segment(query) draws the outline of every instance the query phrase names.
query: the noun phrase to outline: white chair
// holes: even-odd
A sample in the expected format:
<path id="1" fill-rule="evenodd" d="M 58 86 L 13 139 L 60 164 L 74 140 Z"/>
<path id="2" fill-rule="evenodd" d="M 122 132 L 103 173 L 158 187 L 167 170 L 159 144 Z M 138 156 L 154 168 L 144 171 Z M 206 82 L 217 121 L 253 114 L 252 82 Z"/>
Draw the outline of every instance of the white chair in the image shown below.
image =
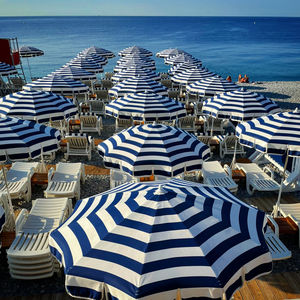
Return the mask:
<path id="1" fill-rule="evenodd" d="M 195 123 L 196 119 L 195 116 L 186 116 L 184 117 L 179 119 L 179 127 L 184 130 L 194 133 L 195 131 Z"/>
<path id="2" fill-rule="evenodd" d="M 98 117 L 95 113 L 81 113 L 79 117 L 80 121 L 80 133 L 87 132 L 96 132 L 100 135 L 101 134 L 101 130 L 103 127 L 102 121 L 102 117 Z"/>
<path id="3" fill-rule="evenodd" d="M 67 142 L 67 151 L 65 155 L 66 160 L 68 160 L 69 156 L 87 156 L 89 161 L 90 159 L 91 161 L 91 153 L 94 143 L 93 139 L 89 135 L 89 137 L 85 134 L 78 134 L 74 133 L 72 134 L 65 137 L 65 138 Z"/>
<path id="4" fill-rule="evenodd" d="M 231 176 L 231 171 L 229 167 L 228 166 L 223 168 L 219 162 L 217 161 L 211 161 L 207 162 L 203 162 L 202 170 L 201 171 L 203 178 L 204 184 L 207 184 L 218 187 L 225 187 L 229 189 L 232 193 L 236 193 L 238 189 L 238 186 L 234 181 Z"/>
<path id="5" fill-rule="evenodd" d="M 132 119 L 122 119 L 116 118 L 115 123 L 115 131 L 118 132 L 123 131 L 121 130 L 126 129 L 132 126 L 133 124 L 133 123 Z"/>
<path id="6" fill-rule="evenodd" d="M 134 182 L 137 180 L 127 173 L 111 169 L 110 170 L 110 188 L 113 188 L 118 186 L 127 182 Z"/>
<path id="7" fill-rule="evenodd" d="M 56 165 L 56 172 L 52 167 L 48 173 L 48 184 L 47 188 L 44 192 L 45 197 L 47 198 L 60 197 L 64 197 L 80 199 L 80 180 L 84 183 L 85 177 L 84 165 L 81 163 L 61 163 L 61 162 Z"/>
<path id="8" fill-rule="evenodd" d="M 91 112 L 97 115 L 105 116 L 105 103 L 103 101 L 99 100 L 92 100 L 90 101 L 89 102 L 90 112 Z"/>
<path id="9" fill-rule="evenodd" d="M 210 115 L 208 118 L 206 118 L 204 125 L 204 133 L 205 131 L 207 135 L 209 134 L 213 134 L 216 132 L 221 133 L 219 134 L 224 134 L 225 130 L 224 126 L 225 124 L 225 120 L 216 118 L 212 118 Z"/>
<path id="10" fill-rule="evenodd" d="M 105 90 L 101 89 L 102 90 L 97 90 L 95 91 L 96 97 L 97 100 L 101 100 L 105 102 L 105 103 L 108 102 L 109 102 L 109 96 L 108 91 L 106 88 Z"/>
<path id="11" fill-rule="evenodd" d="M 6 176 L 9 192 L 11 199 L 24 199 L 27 201 L 31 201 L 31 178 L 35 172 L 39 169 L 41 163 L 37 162 L 14 162 L 11 167 L 9 171 L 7 171 Z M 3 169 L 1 169 L 0 174 L 0 193 L 7 193 L 7 189 L 5 183 L 3 175 Z"/>
<path id="12" fill-rule="evenodd" d="M 272 169 L 271 171 L 268 167 L 264 167 L 262 170 L 257 164 L 253 163 L 236 163 L 235 165 L 237 169 L 239 169 L 243 170 L 246 175 L 246 185 L 247 191 L 249 195 L 253 195 L 256 190 L 259 191 L 278 191 L 280 187 L 280 185 L 273 179 L 274 175 Z M 270 177 L 266 172 L 270 173 Z"/>
<path id="13" fill-rule="evenodd" d="M 56 228 L 69 217 L 72 211 L 72 202 L 66 198 L 57 198 L 55 199 L 37 199 L 33 201 L 32 209 L 25 219 L 20 229 L 20 231 L 16 232 L 16 237 L 7 252 L 7 258 L 11 277 L 18 279 L 29 280 L 51 277 L 59 268 L 57 263 L 51 254 L 48 242 L 50 232 Z"/>
<path id="14" fill-rule="evenodd" d="M 224 158 L 225 155 L 233 155 L 235 151 L 236 155 L 245 155 L 246 153 L 243 146 L 238 142 L 238 138 L 235 135 L 231 134 L 232 135 L 228 135 L 222 136 L 224 135 L 215 136 L 218 138 L 219 142 L 219 149 L 220 157 L 223 158 Z"/>

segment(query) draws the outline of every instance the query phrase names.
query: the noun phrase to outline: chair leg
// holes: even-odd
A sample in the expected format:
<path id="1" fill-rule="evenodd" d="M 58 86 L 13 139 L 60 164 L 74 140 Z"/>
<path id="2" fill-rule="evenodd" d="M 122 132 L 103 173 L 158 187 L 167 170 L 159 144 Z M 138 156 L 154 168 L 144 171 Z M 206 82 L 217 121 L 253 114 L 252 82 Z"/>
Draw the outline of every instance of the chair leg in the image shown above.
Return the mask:
<path id="1" fill-rule="evenodd" d="M 253 195 L 255 191 L 253 187 L 248 183 L 246 183 L 246 187 L 248 194 L 252 196 Z"/>

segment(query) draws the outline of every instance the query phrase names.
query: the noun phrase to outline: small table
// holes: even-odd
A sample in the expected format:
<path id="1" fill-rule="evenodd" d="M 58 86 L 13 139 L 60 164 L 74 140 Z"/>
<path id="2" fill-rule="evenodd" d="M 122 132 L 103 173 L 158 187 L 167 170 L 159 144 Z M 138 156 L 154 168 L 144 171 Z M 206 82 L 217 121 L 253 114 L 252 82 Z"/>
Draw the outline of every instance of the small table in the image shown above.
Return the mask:
<path id="1" fill-rule="evenodd" d="M 234 181 L 245 182 L 246 178 L 246 175 L 244 171 L 240 169 L 234 169 L 236 170 L 232 170 L 232 178 Z"/>
<path id="2" fill-rule="evenodd" d="M 31 179 L 31 184 L 34 185 L 44 185 L 48 184 L 48 173 L 34 173 Z"/>
<path id="3" fill-rule="evenodd" d="M 209 147 L 210 145 L 211 151 L 215 152 L 214 151 L 218 153 L 219 151 L 219 143 L 220 143 L 218 139 L 216 139 L 212 138 L 209 142 Z"/>
<path id="4" fill-rule="evenodd" d="M 70 131 L 71 131 L 75 130 L 76 126 L 77 128 L 79 127 L 80 129 L 80 120 L 78 119 L 73 119 L 69 120 L 69 127 Z"/>

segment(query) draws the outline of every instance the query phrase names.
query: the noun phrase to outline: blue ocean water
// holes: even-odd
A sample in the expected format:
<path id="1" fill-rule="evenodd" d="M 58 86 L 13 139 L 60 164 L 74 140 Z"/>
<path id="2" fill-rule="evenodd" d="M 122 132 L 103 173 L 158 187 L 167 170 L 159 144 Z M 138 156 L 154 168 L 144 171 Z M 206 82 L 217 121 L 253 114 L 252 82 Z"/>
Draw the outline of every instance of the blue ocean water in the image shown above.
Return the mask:
<path id="1" fill-rule="evenodd" d="M 300 18 L 231 17 L 93 17 L 0 17 L 0 37 L 17 37 L 20 45 L 30 45 L 44 50 L 45 56 L 31 58 L 30 62 L 34 76 L 44 76 L 55 70 L 67 62 L 83 49 L 93 45 L 109 49 L 116 53 L 126 47 L 136 45 L 146 48 L 155 53 L 166 48 L 177 47 L 185 50 L 203 61 L 203 65 L 209 69 L 223 76 L 231 75 L 235 81 L 239 73 L 248 75 L 251 80 L 290 80 L 295 81 L 300 79 Z M 164 65 L 162 59 L 156 59 L 157 65 L 157 71 L 166 71 L 169 67 Z M 111 71 L 117 59 L 116 57 L 106 66 L 105 71 Z M 26 61 L 23 61 L 24 69 L 26 69 Z"/>

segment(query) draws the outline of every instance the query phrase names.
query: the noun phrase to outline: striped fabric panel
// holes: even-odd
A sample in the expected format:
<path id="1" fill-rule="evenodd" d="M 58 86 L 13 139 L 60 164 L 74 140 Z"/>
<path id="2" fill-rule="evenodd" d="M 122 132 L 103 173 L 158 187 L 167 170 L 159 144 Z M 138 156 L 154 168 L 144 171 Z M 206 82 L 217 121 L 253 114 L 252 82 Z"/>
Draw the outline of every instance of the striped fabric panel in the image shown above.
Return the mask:
<path id="1" fill-rule="evenodd" d="M 243 122 L 237 126 L 236 133 L 241 144 L 250 147 L 252 147 L 261 152 L 272 154 L 278 154 L 282 155 L 287 154 L 287 149 L 289 150 L 288 155 L 291 156 L 300 156 L 300 112 L 296 110 L 292 112 L 284 112 L 261 117 L 247 122 Z"/>
<path id="2" fill-rule="evenodd" d="M 133 77 L 145 77 L 152 80 L 158 81 L 161 79 L 160 75 L 151 70 L 143 68 L 136 66 L 132 66 L 132 67 L 122 70 L 114 75 L 111 79 L 115 82 L 119 82 Z"/>
<path id="3" fill-rule="evenodd" d="M 136 120 L 144 120 L 148 121 L 163 120 L 171 120 L 182 117 L 186 116 L 186 110 L 183 104 L 173 99 L 166 97 L 150 92 L 145 92 L 141 93 L 133 94 L 126 96 L 126 97 L 111 101 L 105 108 L 105 113 L 121 119 L 124 118 L 132 118 Z"/>
<path id="4" fill-rule="evenodd" d="M 176 176 L 186 171 L 201 170 L 203 161 L 208 159 L 210 154 L 210 150 L 208 146 L 202 143 L 193 135 L 181 129 L 159 124 L 151 124 L 147 125 L 134 126 L 115 135 L 98 145 L 98 152 L 103 158 L 105 165 L 109 168 L 119 169 L 122 164 L 122 169 L 129 174 L 137 177 L 150 176 L 151 174 L 169 177 Z"/>
<path id="5" fill-rule="evenodd" d="M 155 61 L 150 57 L 145 56 L 141 56 L 138 54 L 131 54 L 124 57 L 121 57 L 116 63 L 116 65 L 121 65 L 128 62 L 129 61 L 137 61 L 151 63 L 153 65 L 155 65 Z"/>
<path id="6" fill-rule="evenodd" d="M 207 69 L 203 68 L 199 69 L 197 68 L 195 69 L 191 69 L 178 73 L 171 78 L 171 79 L 173 82 L 181 84 L 186 85 L 205 78 L 210 77 L 216 76 L 216 74 L 212 72 L 211 72 Z"/>
<path id="7" fill-rule="evenodd" d="M 0 76 L 6 76 L 16 74 L 18 74 L 18 71 L 15 69 L 16 68 L 10 65 L 0 61 Z"/>
<path id="8" fill-rule="evenodd" d="M 0 233 L 2 230 L 6 220 L 5 216 L 5 212 L 2 206 L 0 204 Z"/>
<path id="9" fill-rule="evenodd" d="M 280 112 L 281 110 L 275 102 L 271 100 L 260 94 L 248 91 L 242 88 L 238 90 L 217 95 L 211 98 L 205 100 L 202 109 L 203 113 L 211 115 L 215 117 L 240 121 L 244 120 L 245 121 L 264 115 Z"/>
<path id="10" fill-rule="evenodd" d="M 30 46 L 22 46 L 19 50 L 20 56 L 23 57 L 31 57 L 40 56 L 44 55 L 44 52 L 41 50 L 37 48 Z"/>
<path id="11" fill-rule="evenodd" d="M 78 110 L 71 100 L 53 93 L 46 92 L 40 91 L 28 90 L 24 90 L 6 96 L 0 99 L 0 113 L 1 117 L 16 117 L 27 120 L 32 120 L 40 122 L 46 122 L 50 120 L 61 120 L 67 118 L 76 114 Z"/>
<path id="12" fill-rule="evenodd" d="M 92 60 L 88 58 L 82 57 L 78 57 L 73 59 L 68 63 L 65 65 L 69 66 L 73 66 L 84 70 L 93 73 L 99 73 L 103 72 L 103 70 L 102 65 L 99 64 Z"/>
<path id="13" fill-rule="evenodd" d="M 102 66 L 107 64 L 108 63 L 108 59 L 106 57 L 98 55 L 98 54 L 93 53 L 89 54 L 80 53 L 76 56 L 79 57 L 80 57 L 91 60 L 96 63 L 101 65 Z"/>
<path id="14" fill-rule="evenodd" d="M 157 53 L 156 52 L 156 57 L 163 58 L 167 58 L 173 56 L 175 56 L 179 54 L 184 54 L 191 55 L 183 50 L 175 48 L 169 48 L 171 49 L 166 49 L 161 51 Z"/>
<path id="15" fill-rule="evenodd" d="M 33 121 L 29 121 L 12 118 L 0 118 L 0 161 L 2 162 L 8 159 L 13 160 L 20 160 L 38 157 L 41 153 L 41 146 L 44 153 L 56 151 L 59 147 L 60 134 L 59 130 L 39 124 Z"/>
<path id="16" fill-rule="evenodd" d="M 202 62 L 198 59 L 195 58 L 188 54 L 177 54 L 179 55 L 172 56 L 165 59 L 164 62 L 166 64 L 172 65 L 176 65 L 187 62 L 192 63 L 202 64 Z"/>
<path id="17" fill-rule="evenodd" d="M 66 65 L 61 68 L 57 70 L 51 74 L 58 75 L 62 77 L 65 77 L 70 78 L 76 80 L 95 80 L 97 79 L 96 75 L 81 68 L 73 66 L 68 66 Z"/>
<path id="18" fill-rule="evenodd" d="M 112 88 L 108 91 L 110 96 L 121 97 L 130 94 L 138 93 L 148 91 L 164 96 L 167 96 L 168 94 L 167 88 L 161 84 L 156 81 L 149 79 L 141 77 L 132 77 L 117 84 Z"/>
<path id="19" fill-rule="evenodd" d="M 149 62 L 142 60 L 132 59 L 120 64 L 116 65 L 115 69 L 114 67 L 114 72 L 120 72 L 120 71 L 128 69 L 132 67 L 140 68 L 145 69 L 152 70 L 152 71 L 156 70 L 156 66 L 150 62 Z"/>
<path id="20" fill-rule="evenodd" d="M 175 65 L 167 72 L 171 75 L 175 75 L 184 71 L 192 69 L 201 69 L 202 64 L 200 63 L 186 62 Z"/>
<path id="21" fill-rule="evenodd" d="M 93 46 L 86 49 L 79 53 L 86 54 L 96 54 L 102 56 L 106 58 L 111 58 L 115 57 L 114 53 L 110 51 L 103 48 L 100 48 L 98 47 Z"/>
<path id="22" fill-rule="evenodd" d="M 23 90 L 33 90 L 46 91 L 61 94 L 70 95 L 75 94 L 86 93 L 89 91 L 89 87 L 85 85 L 79 81 L 74 80 L 70 78 L 63 77 L 56 74 L 52 74 L 54 75 L 49 75 L 47 76 L 27 84 L 23 87 Z"/>
<path id="23" fill-rule="evenodd" d="M 119 52 L 118 55 L 121 56 L 126 56 L 132 54 L 138 54 L 142 56 L 151 56 L 153 55 L 151 51 L 148 50 L 138 46 L 133 46 L 126 48 Z"/>
<path id="24" fill-rule="evenodd" d="M 195 183 L 178 180 L 144 183 L 128 183 L 93 197 L 78 201 L 71 217 L 50 235 L 49 242 L 51 252 L 64 266 L 66 277 L 66 289 L 74 296 L 87 297 L 93 299 L 101 293 L 104 282 L 113 299 L 175 299 L 179 287 L 182 299 L 223 299 L 226 293 L 226 299 L 230 299 L 234 292 L 243 284 L 241 277 L 249 280 L 272 271 L 272 260 L 263 235 L 263 227 L 265 223 L 265 214 L 235 198 L 227 189 L 208 187 Z"/>

